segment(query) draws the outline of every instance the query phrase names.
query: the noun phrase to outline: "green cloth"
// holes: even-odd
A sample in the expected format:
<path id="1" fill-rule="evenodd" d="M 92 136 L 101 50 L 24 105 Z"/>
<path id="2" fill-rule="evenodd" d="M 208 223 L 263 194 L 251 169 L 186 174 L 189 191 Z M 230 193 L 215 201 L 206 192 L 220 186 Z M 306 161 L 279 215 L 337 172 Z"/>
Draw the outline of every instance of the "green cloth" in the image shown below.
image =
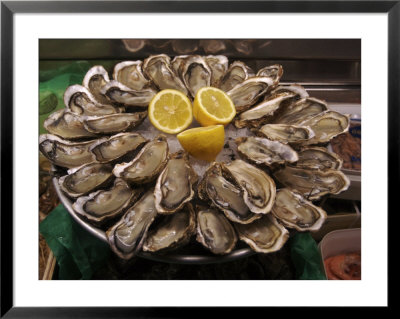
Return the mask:
<path id="1" fill-rule="evenodd" d="M 296 279 L 305 280 L 325 280 L 326 278 L 322 266 L 321 259 L 321 255 L 318 249 L 317 245 L 315 241 L 312 237 L 310 233 L 306 232 L 307 233 L 296 233 L 289 241 L 291 256 L 292 261 L 295 266 L 296 272 Z"/>
<path id="2" fill-rule="evenodd" d="M 59 268 L 59 274 L 58 279 L 62 280 L 69 279 L 91 279 L 95 272 L 105 266 L 111 252 L 109 245 L 91 234 L 77 223 L 70 215 L 63 205 L 59 204 L 40 224 L 38 229 L 45 239 L 48 245 L 56 258 Z"/>

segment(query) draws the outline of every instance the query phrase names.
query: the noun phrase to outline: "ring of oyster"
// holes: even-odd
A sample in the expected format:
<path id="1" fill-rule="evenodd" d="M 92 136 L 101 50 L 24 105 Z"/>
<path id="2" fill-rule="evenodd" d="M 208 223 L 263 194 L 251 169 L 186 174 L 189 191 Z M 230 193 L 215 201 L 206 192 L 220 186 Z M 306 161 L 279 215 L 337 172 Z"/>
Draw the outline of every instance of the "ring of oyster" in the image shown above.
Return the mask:
<path id="1" fill-rule="evenodd" d="M 306 90 L 299 85 L 279 85 L 283 70 L 281 65 L 271 65 L 255 71 L 240 61 L 229 63 L 227 57 L 220 55 L 213 56 L 187 55 L 172 58 L 162 54 L 150 56 L 142 61 L 124 61 L 115 65 L 111 80 L 107 71 L 101 66 L 95 66 L 88 71 L 82 83 L 67 87 L 64 96 L 65 108 L 52 113 L 43 124 L 48 132 L 39 137 L 39 149 L 53 164 L 56 169 L 58 187 L 71 202 L 74 212 L 87 224 L 103 230 L 111 249 L 118 257 L 129 260 L 142 251 L 154 254 L 165 254 L 190 244 L 203 246 L 212 255 L 229 255 L 240 243 L 259 253 L 270 253 L 280 250 L 289 238 L 289 230 L 293 232 L 317 231 L 326 220 L 326 212 L 314 203 L 323 197 L 345 191 L 351 183 L 341 171 L 342 159 L 325 148 L 331 138 L 348 131 L 350 117 L 328 109 L 325 102 L 309 96 Z M 147 108 L 150 101 L 159 90 L 172 88 L 181 91 L 193 100 L 198 89 L 205 86 L 213 86 L 224 90 L 232 99 L 237 109 L 237 117 L 226 128 L 226 147 L 213 163 L 195 160 L 181 149 L 174 136 L 161 134 L 148 123 Z"/>

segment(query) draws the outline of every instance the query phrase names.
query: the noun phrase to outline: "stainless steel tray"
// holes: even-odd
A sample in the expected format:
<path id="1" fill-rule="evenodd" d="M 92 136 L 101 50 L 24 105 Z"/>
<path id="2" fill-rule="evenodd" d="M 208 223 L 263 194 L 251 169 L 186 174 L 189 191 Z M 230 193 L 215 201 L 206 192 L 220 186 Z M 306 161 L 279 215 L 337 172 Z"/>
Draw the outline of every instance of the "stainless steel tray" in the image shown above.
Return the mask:
<path id="1" fill-rule="evenodd" d="M 165 254 L 149 253 L 141 251 L 138 253 L 138 257 L 160 262 L 186 264 L 206 264 L 226 262 L 244 258 L 256 253 L 248 247 L 244 248 L 239 248 L 226 255 L 221 256 L 201 254 L 176 254 L 178 253 Z M 53 183 L 60 200 L 64 206 L 77 223 L 90 233 L 101 240 L 107 243 L 106 233 L 101 229 L 97 228 L 82 220 L 75 212 L 72 207 L 72 202 L 61 190 L 58 184 L 58 180 L 55 176 L 53 179 Z"/>

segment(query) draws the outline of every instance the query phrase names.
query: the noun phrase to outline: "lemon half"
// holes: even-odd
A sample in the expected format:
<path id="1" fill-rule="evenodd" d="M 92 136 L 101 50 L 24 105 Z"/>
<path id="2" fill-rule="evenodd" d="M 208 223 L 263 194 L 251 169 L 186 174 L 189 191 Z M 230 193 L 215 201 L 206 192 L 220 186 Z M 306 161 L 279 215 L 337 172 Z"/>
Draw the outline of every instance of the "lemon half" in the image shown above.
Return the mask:
<path id="1" fill-rule="evenodd" d="M 176 134 L 187 128 L 193 121 L 192 105 L 188 97 L 180 91 L 171 89 L 166 89 L 157 93 L 150 102 L 148 109 L 148 114 L 150 122 L 158 129 L 163 132 L 170 134 Z"/>

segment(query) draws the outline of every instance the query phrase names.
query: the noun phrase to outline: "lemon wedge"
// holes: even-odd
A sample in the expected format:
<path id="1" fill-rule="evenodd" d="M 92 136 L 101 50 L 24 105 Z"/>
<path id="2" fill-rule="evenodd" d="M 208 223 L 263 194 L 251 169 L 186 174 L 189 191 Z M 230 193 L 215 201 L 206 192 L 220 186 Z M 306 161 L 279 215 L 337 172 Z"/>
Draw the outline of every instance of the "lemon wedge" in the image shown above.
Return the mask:
<path id="1" fill-rule="evenodd" d="M 184 150 L 194 157 L 198 159 L 204 160 L 210 162 L 214 161 L 217 156 L 222 149 L 224 144 L 225 136 L 224 125 L 214 125 L 212 126 L 202 127 L 198 127 L 186 130 L 178 134 L 177 138 Z"/>
<path id="2" fill-rule="evenodd" d="M 150 102 L 148 109 L 148 114 L 150 122 L 158 129 L 163 132 L 170 134 L 176 134 L 187 128 L 193 121 L 192 105 L 188 97 L 180 91 L 171 89 L 165 89 L 157 93 Z"/>
<path id="3" fill-rule="evenodd" d="M 228 95 L 223 91 L 214 87 L 204 87 L 199 89 L 195 97 L 193 105 L 193 114 L 195 119 L 203 126 L 207 126 L 221 124 L 226 125 L 235 117 L 236 113 L 236 109 L 234 104 Z"/>

